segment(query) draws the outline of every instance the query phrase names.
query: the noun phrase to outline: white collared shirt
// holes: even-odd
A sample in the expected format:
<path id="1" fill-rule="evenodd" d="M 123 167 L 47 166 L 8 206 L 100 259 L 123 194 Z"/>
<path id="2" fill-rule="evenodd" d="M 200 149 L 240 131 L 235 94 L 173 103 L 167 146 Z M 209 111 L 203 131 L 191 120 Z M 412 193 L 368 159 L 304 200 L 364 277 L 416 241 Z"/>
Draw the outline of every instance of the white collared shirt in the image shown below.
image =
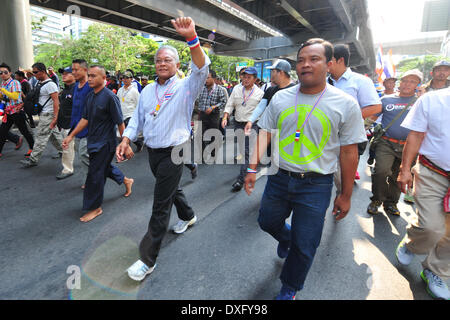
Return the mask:
<path id="1" fill-rule="evenodd" d="M 401 126 L 410 130 L 426 133 L 420 148 L 419 153 L 425 156 L 431 161 L 446 171 L 450 171 L 450 107 L 450 88 L 428 92 L 419 98 L 413 106 L 406 117 Z"/>
<path id="2" fill-rule="evenodd" d="M 134 86 L 130 85 L 126 90 L 124 85 L 123 87 L 122 87 L 118 90 L 117 95 L 120 101 L 123 115 L 123 119 L 125 119 L 130 118 L 133 114 L 135 109 L 136 109 L 139 99 L 139 95 L 138 89 Z"/>
<path id="3" fill-rule="evenodd" d="M 353 72 L 350 68 L 348 68 L 337 81 L 330 76 L 329 78 L 333 83 L 334 86 L 342 90 L 356 99 L 361 109 L 367 106 L 381 104 L 381 101 L 379 96 L 371 79 L 361 74 Z"/>
<path id="4" fill-rule="evenodd" d="M 253 87 L 253 92 L 249 98 L 251 90 L 245 90 L 245 95 L 248 99 L 243 106 L 244 98 L 243 91 L 244 87 L 239 83 L 233 90 L 228 100 L 224 111 L 230 115 L 235 108 L 235 120 L 239 122 L 246 122 L 250 121 L 251 116 L 253 112 L 256 108 L 264 95 L 263 91 L 255 85 Z"/>

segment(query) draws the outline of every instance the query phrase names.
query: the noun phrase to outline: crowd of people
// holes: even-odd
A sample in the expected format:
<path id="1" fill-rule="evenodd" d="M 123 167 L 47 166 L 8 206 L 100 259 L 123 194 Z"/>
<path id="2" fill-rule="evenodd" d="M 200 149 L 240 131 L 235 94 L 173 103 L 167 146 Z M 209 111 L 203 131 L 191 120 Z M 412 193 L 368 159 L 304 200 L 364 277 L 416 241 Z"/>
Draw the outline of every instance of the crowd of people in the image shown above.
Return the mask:
<path id="1" fill-rule="evenodd" d="M 3 121 L 0 127 L 0 157 L 5 141 L 13 142 L 18 150 L 24 139 L 9 130 L 15 125 L 27 142 L 29 149 L 21 163 L 24 168 L 37 167 L 50 139 L 64 168 L 56 176 L 60 181 L 74 175 L 74 160 L 76 154 L 82 164 L 80 170 L 86 176 L 82 208 L 85 213 L 80 220 L 86 223 L 101 215 L 104 187 L 107 177 L 125 187 L 124 197 L 130 197 L 134 181 L 112 163 L 114 156 L 119 163 L 130 159 L 146 147 L 151 171 L 155 178 L 155 189 L 151 216 L 147 231 L 139 246 L 140 257 L 127 271 L 130 278 L 140 282 L 154 270 L 163 239 L 168 229 L 171 209 L 174 204 L 180 221 L 171 228 L 179 235 L 196 223 L 197 217 L 180 185 L 184 164 L 175 164 L 171 156 L 174 148 L 189 141 L 192 135 L 192 119 L 194 110 L 202 124 L 202 135 L 211 129 L 223 131 L 228 127 L 246 132 L 241 150 L 243 162 L 231 187 L 232 193 L 244 189 L 250 196 L 255 186 L 260 161 L 274 142 L 279 149 L 271 154 L 279 169 L 277 173 L 268 176 L 261 202 L 258 220 L 260 227 L 278 242 L 277 255 L 285 260 L 280 277 L 282 285 L 277 299 L 294 300 L 297 292 L 302 289 L 321 239 L 325 215 L 330 204 L 334 184 L 337 188 L 332 213 L 336 220 L 344 219 L 350 210 L 354 182 L 360 178 L 357 169 L 360 157 L 370 145 L 368 164 L 372 167 L 372 195 L 367 210 L 368 214 L 379 214 L 381 204 L 386 214 L 397 216 L 401 214 L 397 206 L 402 191 L 406 200 L 415 203 L 418 219 L 410 224 L 403 239 L 395 251 L 400 264 L 408 265 L 417 253 L 426 255 L 420 277 L 426 282 L 428 292 L 435 298 L 450 299 L 450 293 L 445 281 L 450 275 L 450 152 L 450 90 L 449 86 L 450 62 L 444 61 L 436 62 L 429 82 L 425 84 L 422 72 L 416 69 L 407 71 L 398 78 L 384 79 L 384 94 L 378 94 L 371 78 L 351 71 L 349 46 L 340 44 L 334 45 L 320 38 L 309 39 L 299 47 L 295 69 L 299 81 L 292 80 L 292 64 L 280 58 L 272 64 L 270 84 L 258 82 L 256 67 L 246 67 L 239 72 L 240 83 L 227 87 L 209 67 L 211 62 L 202 49 L 191 18 L 184 17 L 171 21 L 177 33 L 186 39 L 192 58 L 190 75 L 185 76 L 179 71 L 180 63 L 177 50 L 171 46 L 161 45 L 155 56 L 156 80 L 149 83 L 147 76 L 137 80 L 132 70 L 127 70 L 118 77 L 109 75 L 102 65 L 90 65 L 83 59 L 74 59 L 72 65 L 59 70 L 64 86 L 60 91 L 58 75 L 39 61 L 28 72 L 18 71 L 14 74 L 6 63 L 0 65 L 1 83 L 0 96 L 4 105 Z M 186 163 L 194 179 L 197 175 L 197 163 Z M 251 133 L 257 133 L 256 144 L 250 145 Z M 214 141 L 203 141 L 203 150 Z M 217 157 L 214 148 L 210 156 Z M 33 118 L 40 118 L 36 126 Z"/>

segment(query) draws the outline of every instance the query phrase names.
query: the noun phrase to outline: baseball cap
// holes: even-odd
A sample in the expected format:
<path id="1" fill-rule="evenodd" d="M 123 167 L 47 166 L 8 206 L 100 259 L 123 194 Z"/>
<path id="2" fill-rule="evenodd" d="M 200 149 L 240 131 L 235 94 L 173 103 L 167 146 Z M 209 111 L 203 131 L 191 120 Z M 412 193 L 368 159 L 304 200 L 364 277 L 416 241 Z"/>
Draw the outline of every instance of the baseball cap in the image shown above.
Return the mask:
<path id="1" fill-rule="evenodd" d="M 68 73 L 72 73 L 72 67 L 70 66 L 68 67 L 58 69 L 58 72 L 62 74 L 62 73 L 66 72 Z"/>
<path id="2" fill-rule="evenodd" d="M 401 79 L 405 78 L 406 76 L 413 75 L 419 78 L 421 83 L 423 80 L 423 73 L 417 69 L 413 69 L 411 70 L 410 70 L 406 72 L 402 75 Z"/>
<path id="3" fill-rule="evenodd" d="M 276 69 L 282 71 L 283 71 L 288 74 L 291 70 L 291 66 L 289 62 L 285 60 L 281 59 L 280 59 L 276 61 L 275 64 L 269 67 L 266 68 L 269 69 Z"/>
<path id="4" fill-rule="evenodd" d="M 248 74 L 257 75 L 258 73 L 256 68 L 254 67 L 247 67 L 244 72 L 244 73 Z"/>
<path id="5" fill-rule="evenodd" d="M 141 77 L 141 80 L 148 80 L 148 76 L 145 76 L 145 75 Z"/>
<path id="6" fill-rule="evenodd" d="M 132 78 L 133 78 L 133 76 L 131 72 L 130 71 L 126 71 L 123 73 L 123 77 Z"/>
<path id="7" fill-rule="evenodd" d="M 441 60 L 441 61 L 436 62 L 433 67 L 433 69 L 440 66 L 445 66 L 450 67 L 450 62 L 445 60 Z"/>

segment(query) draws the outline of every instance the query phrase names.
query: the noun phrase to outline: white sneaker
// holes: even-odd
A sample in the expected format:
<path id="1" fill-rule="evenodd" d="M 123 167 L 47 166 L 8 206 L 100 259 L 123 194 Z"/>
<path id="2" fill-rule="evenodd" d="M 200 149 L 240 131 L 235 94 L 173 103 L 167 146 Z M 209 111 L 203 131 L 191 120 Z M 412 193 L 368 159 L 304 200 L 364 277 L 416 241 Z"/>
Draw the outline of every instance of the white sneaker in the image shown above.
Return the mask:
<path id="1" fill-rule="evenodd" d="M 175 226 L 174 224 L 173 231 L 175 233 L 180 234 L 185 232 L 189 226 L 191 226 L 197 221 L 197 217 L 195 215 L 191 220 L 187 221 L 180 220 Z"/>
<path id="2" fill-rule="evenodd" d="M 413 259 L 415 255 L 415 254 L 409 251 L 406 246 L 406 237 L 407 239 L 406 235 L 405 238 L 401 241 L 396 250 L 396 255 L 399 262 L 403 265 L 409 265 Z"/>
<path id="3" fill-rule="evenodd" d="M 427 291 L 433 298 L 437 299 L 450 300 L 450 292 L 448 287 L 444 281 L 438 276 L 428 269 L 424 269 L 421 273 L 421 277 L 427 284 Z"/>
<path id="4" fill-rule="evenodd" d="M 152 268 L 148 267 L 145 263 L 140 260 L 138 260 L 131 266 L 127 269 L 128 275 L 130 278 L 136 281 L 142 281 L 148 274 L 152 273 L 156 266 L 156 263 Z"/>

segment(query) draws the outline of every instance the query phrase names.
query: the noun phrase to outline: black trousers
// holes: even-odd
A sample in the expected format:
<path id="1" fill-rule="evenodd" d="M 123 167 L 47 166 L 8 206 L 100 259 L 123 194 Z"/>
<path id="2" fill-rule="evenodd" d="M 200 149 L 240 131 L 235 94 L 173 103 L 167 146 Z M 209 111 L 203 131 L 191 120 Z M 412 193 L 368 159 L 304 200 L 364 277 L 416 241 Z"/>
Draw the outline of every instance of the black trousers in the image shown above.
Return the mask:
<path id="1" fill-rule="evenodd" d="M 243 184 L 244 182 L 245 177 L 247 173 L 247 168 L 249 167 L 250 159 L 250 146 L 250 138 L 249 136 L 245 136 L 244 144 L 244 158 L 245 162 L 241 166 L 239 175 L 236 180 Z M 234 130 L 240 129 L 244 130 L 247 123 L 248 122 L 237 122 L 236 120 Z M 259 127 L 255 124 L 257 123 L 253 123 L 252 128 L 252 130 L 255 130 L 257 134 L 259 131 Z"/>
<path id="2" fill-rule="evenodd" d="M 188 221 L 194 217 L 194 213 L 192 209 L 188 204 L 185 196 L 179 185 L 183 170 L 183 164 L 175 165 L 171 159 L 171 154 L 172 148 L 156 149 L 148 148 L 150 168 L 156 179 L 154 191 L 154 199 L 151 218 L 149 223 L 147 232 L 141 241 L 139 250 L 141 259 L 147 266 L 151 267 L 155 265 L 157 257 L 159 253 L 163 239 L 168 229 L 171 211 L 174 203 L 178 216 L 181 220 Z"/>
<path id="3" fill-rule="evenodd" d="M 216 129 L 220 130 L 220 110 L 216 109 L 209 114 L 209 115 L 202 111 L 200 113 L 200 119 L 202 122 L 202 137 L 204 137 L 205 132 L 209 129 Z M 214 142 L 215 137 L 212 141 L 205 141 L 203 138 L 202 146 L 202 150 L 204 150 L 207 145 L 213 142 Z M 216 156 L 214 150 L 212 156 Z"/>
<path id="4" fill-rule="evenodd" d="M 120 169 L 111 164 L 115 153 L 113 149 L 110 146 L 106 145 L 97 152 L 89 153 L 89 167 L 85 185 L 83 200 L 83 210 L 94 210 L 102 206 L 104 195 L 104 186 L 108 177 L 113 180 L 120 186 L 124 180 L 124 176 Z"/>
<path id="5" fill-rule="evenodd" d="M 6 139 L 13 139 L 13 135 L 9 132 L 14 123 L 19 130 L 26 139 L 29 146 L 29 149 L 33 149 L 34 144 L 34 140 L 32 135 L 29 131 L 26 124 L 25 115 L 23 112 L 7 115 L 7 122 L 1 124 L 0 129 L 0 154 L 2 150 L 5 143 Z M 19 142 L 17 141 L 11 140 L 15 143 Z"/>

